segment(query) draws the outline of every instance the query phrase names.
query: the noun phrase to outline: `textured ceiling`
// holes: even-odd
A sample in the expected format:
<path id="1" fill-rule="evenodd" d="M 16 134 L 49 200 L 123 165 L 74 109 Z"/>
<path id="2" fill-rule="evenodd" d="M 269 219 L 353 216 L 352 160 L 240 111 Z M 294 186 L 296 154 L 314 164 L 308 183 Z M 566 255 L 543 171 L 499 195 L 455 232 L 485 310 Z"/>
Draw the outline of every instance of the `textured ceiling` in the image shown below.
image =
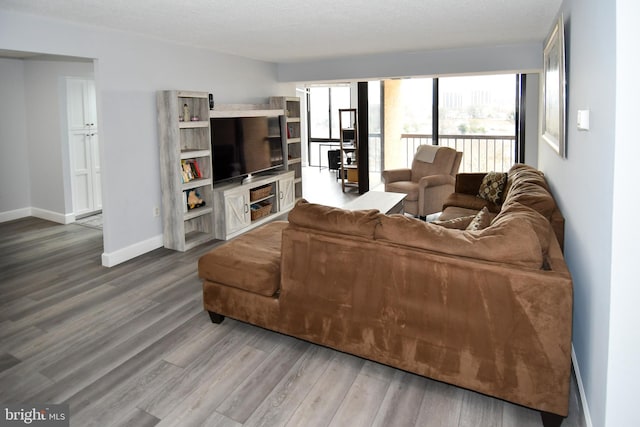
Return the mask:
<path id="1" fill-rule="evenodd" d="M 532 42 L 542 42 L 559 9 L 562 0 L 270 0 L 0 0 L 0 9 L 9 10 L 148 35 L 159 39 L 208 48 L 221 52 L 274 62 L 292 62 L 355 55 Z"/>

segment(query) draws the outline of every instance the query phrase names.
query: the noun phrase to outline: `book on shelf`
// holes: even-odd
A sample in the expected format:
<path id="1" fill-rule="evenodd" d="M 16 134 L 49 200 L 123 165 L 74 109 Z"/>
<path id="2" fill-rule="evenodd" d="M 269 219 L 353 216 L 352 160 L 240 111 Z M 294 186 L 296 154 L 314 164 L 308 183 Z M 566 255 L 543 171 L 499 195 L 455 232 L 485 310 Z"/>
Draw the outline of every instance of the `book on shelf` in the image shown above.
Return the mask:
<path id="1" fill-rule="evenodd" d="M 203 177 L 197 161 L 195 159 L 191 161 L 191 165 L 195 175 L 197 178 L 201 178 Z"/>
<path id="2" fill-rule="evenodd" d="M 182 182 L 185 183 L 189 182 L 195 179 L 203 178 L 202 172 L 198 164 L 197 160 L 193 159 L 193 160 L 181 160 L 182 178 Z"/>
<path id="3" fill-rule="evenodd" d="M 189 164 L 184 160 L 181 161 L 181 165 L 183 172 L 183 178 L 184 182 L 189 182 L 194 179 L 193 173 L 191 168 Z"/>

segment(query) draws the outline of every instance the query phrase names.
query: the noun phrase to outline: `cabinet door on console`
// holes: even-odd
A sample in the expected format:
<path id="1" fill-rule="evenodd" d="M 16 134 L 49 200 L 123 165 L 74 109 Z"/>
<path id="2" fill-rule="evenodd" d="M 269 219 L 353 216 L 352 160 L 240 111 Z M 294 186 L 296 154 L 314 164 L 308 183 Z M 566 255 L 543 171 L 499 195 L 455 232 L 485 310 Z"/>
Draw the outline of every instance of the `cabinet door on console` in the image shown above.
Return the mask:
<path id="1" fill-rule="evenodd" d="M 226 231 L 227 234 L 231 234 L 248 226 L 250 222 L 250 217 L 248 199 L 249 201 L 248 192 L 243 189 L 242 191 L 234 191 L 226 192 L 224 201 L 225 205 Z"/>
<path id="2" fill-rule="evenodd" d="M 280 179 L 278 184 L 279 188 L 279 211 L 284 211 L 292 208 L 295 202 L 295 190 L 294 177 L 292 173 L 290 177 Z"/>

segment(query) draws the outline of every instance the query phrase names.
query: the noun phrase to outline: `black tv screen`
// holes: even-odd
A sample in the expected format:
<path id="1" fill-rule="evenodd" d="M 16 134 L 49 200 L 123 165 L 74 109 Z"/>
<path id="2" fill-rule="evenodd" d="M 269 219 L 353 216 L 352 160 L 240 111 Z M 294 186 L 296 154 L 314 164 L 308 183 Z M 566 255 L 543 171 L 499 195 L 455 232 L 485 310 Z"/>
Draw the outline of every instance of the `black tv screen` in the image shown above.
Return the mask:
<path id="1" fill-rule="evenodd" d="M 273 117 L 271 126 L 267 117 L 237 117 L 235 118 L 211 118 L 212 163 L 214 181 L 222 181 L 236 178 L 282 166 L 283 162 L 283 151 L 279 120 Z"/>

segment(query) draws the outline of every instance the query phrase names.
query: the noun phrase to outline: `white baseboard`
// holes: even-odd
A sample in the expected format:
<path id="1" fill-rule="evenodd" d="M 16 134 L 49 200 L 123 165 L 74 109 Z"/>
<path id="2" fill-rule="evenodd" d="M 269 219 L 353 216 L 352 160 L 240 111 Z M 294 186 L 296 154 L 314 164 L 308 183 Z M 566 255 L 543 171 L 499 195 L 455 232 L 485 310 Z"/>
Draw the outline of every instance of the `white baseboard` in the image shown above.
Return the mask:
<path id="1" fill-rule="evenodd" d="M 62 224 L 69 224 L 75 222 L 75 215 L 72 213 L 66 214 L 60 213 L 38 208 L 31 207 L 31 216 L 43 219 Z"/>
<path id="2" fill-rule="evenodd" d="M 44 209 L 31 207 L 28 207 L 5 212 L 0 212 L 0 222 L 5 222 L 17 219 L 25 218 L 31 216 L 50 221 L 62 224 L 69 224 L 75 222 L 75 216 L 73 213 L 67 214 L 60 213 Z"/>
<path id="3" fill-rule="evenodd" d="M 143 241 L 142 241 L 121 249 L 108 253 L 102 253 L 102 265 L 106 267 L 112 267 L 119 264 L 163 246 L 163 235 L 159 235 Z"/>
<path id="4" fill-rule="evenodd" d="M 575 352 L 575 350 L 572 343 L 571 356 L 573 365 L 576 378 L 582 406 L 586 427 L 594 427 L 590 416 L 590 412 L 581 376 L 580 371 Z"/>
<path id="5" fill-rule="evenodd" d="M 23 208 L 4 212 L 0 212 L 0 223 L 10 221 L 27 217 L 32 216 L 32 207 Z"/>

